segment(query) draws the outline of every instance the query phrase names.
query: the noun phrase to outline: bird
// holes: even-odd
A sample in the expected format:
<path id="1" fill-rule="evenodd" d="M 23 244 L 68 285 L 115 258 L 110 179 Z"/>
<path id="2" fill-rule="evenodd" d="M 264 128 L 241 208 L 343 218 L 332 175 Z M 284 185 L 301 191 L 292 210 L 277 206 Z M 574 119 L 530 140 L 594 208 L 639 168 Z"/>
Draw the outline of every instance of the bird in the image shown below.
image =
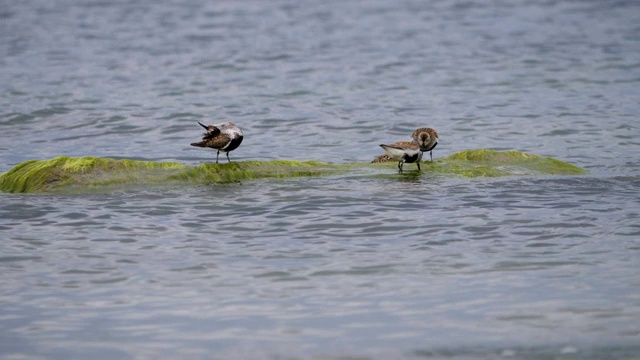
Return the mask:
<path id="1" fill-rule="evenodd" d="M 431 128 L 417 128 L 412 134 L 412 138 L 415 143 L 419 145 L 420 151 L 424 152 L 429 151 L 430 155 L 431 162 L 433 162 L 432 151 L 437 145 L 439 140 L 437 132 Z"/>
<path id="2" fill-rule="evenodd" d="M 243 134 L 240 128 L 232 122 L 226 122 L 214 125 L 209 125 L 207 126 L 199 122 L 197 123 L 207 130 L 203 135 L 202 141 L 194 143 L 191 143 L 191 146 L 202 147 L 207 147 L 217 149 L 216 164 L 218 161 L 220 151 L 225 152 L 227 156 L 228 162 L 231 162 L 228 153 L 237 148 L 242 142 L 243 138 Z"/>
<path id="3" fill-rule="evenodd" d="M 404 141 L 402 142 L 397 142 L 390 145 L 380 144 L 379 146 L 383 148 L 388 156 L 394 160 L 399 160 L 398 165 L 399 171 L 402 172 L 404 163 L 416 163 L 416 164 L 420 172 L 420 162 L 422 158 L 423 153 L 421 150 L 419 145 L 414 142 L 408 142 Z"/>
<path id="4" fill-rule="evenodd" d="M 374 158 L 373 163 L 387 162 L 401 159 L 402 155 L 394 154 L 390 153 L 385 147 L 399 147 L 394 145 L 402 144 L 409 149 L 414 147 L 409 145 L 413 145 L 418 146 L 421 153 L 429 151 L 431 156 L 431 160 L 433 163 L 432 155 L 432 151 L 437 145 L 439 140 L 437 132 L 433 129 L 424 127 L 417 129 L 411 134 L 412 142 L 402 142 L 389 145 L 381 145 L 386 152 L 386 154 L 380 155 Z M 400 163 L 398 167 L 402 167 Z M 404 162 L 410 162 L 409 160 Z M 419 164 L 418 167 L 420 170 Z"/>

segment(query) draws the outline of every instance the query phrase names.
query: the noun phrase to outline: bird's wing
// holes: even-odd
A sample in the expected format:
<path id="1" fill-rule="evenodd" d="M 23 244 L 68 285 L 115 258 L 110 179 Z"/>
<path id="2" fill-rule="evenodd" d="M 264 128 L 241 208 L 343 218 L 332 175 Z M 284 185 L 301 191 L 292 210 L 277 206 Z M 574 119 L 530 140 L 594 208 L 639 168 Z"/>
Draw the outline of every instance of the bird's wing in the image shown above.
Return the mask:
<path id="1" fill-rule="evenodd" d="M 207 137 L 206 136 L 203 140 L 204 146 L 219 149 L 223 148 L 230 140 L 229 136 L 223 133 L 220 133 L 215 136 Z"/>

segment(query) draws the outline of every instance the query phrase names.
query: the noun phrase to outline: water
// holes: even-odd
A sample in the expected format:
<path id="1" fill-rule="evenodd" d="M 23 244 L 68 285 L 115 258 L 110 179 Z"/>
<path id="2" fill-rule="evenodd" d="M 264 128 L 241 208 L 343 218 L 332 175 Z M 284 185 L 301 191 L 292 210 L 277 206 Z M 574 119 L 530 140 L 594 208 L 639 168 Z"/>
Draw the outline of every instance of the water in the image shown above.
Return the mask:
<path id="1" fill-rule="evenodd" d="M 230 119 L 242 127 L 246 138 L 231 160 L 268 159 L 318 160 L 339 163 L 368 161 L 380 153 L 379 143 L 406 139 L 417 126 L 432 126 L 441 134 L 436 159 L 467 148 L 513 149 L 561 159 L 589 170 L 586 176 L 454 179 L 431 176 L 366 177 L 355 174 L 226 184 L 115 190 L 101 195 L 0 195 L 0 357 L 9 359 L 130 358 L 332 358 L 530 358 L 587 359 L 640 357 L 640 145 L 639 139 L 640 95 L 640 5 L 633 1 L 374 2 L 200 1 L 109 2 L 28 0 L 2 3 L 0 14 L 0 172 L 28 159 L 86 155 L 181 162 L 193 165 L 212 160 L 216 153 L 188 146 L 202 134 L 197 122 L 215 123 Z"/>

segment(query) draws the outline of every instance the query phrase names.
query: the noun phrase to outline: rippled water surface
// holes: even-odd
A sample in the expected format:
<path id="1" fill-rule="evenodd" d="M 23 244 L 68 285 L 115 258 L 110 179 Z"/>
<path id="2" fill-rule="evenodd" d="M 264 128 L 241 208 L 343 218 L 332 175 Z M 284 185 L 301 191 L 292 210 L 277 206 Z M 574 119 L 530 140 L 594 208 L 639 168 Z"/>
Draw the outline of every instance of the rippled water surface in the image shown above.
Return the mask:
<path id="1" fill-rule="evenodd" d="M 125 189 L 85 195 L 0 195 L 0 357 L 10 359 L 244 358 L 248 359 L 347 358 L 507 358 L 609 359 L 640 357 L 640 46 L 639 3 L 634 1 L 369 1 L 365 2 L 215 1 L 26 1 L 3 2 L 0 8 L 0 173 L 25 160 L 84 155 L 182 162 L 191 165 L 212 161 L 215 152 L 188 146 L 202 134 L 197 122 L 214 123 L 232 119 L 245 131 L 245 142 L 231 154 L 232 160 L 298 159 L 341 163 L 370 161 L 384 142 L 405 140 L 417 126 L 433 126 L 441 135 L 435 159 L 468 148 L 512 149 L 561 159 L 589 170 L 589 175 L 455 179 L 423 173 L 399 175 L 391 163 L 388 176 L 336 175 L 308 178 L 250 181 L 218 185 L 189 185 Z"/>

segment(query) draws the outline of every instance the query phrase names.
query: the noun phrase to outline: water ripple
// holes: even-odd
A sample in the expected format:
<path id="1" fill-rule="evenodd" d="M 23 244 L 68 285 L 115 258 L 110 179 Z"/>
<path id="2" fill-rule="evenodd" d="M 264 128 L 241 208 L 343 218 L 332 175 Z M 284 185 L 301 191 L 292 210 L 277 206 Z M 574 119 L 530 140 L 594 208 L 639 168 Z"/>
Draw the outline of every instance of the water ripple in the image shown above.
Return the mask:
<path id="1" fill-rule="evenodd" d="M 197 122 L 235 121 L 247 137 L 233 159 L 299 159 L 339 163 L 371 161 L 384 141 L 407 140 L 416 126 L 433 126 L 441 135 L 435 158 L 469 148 L 514 149 L 569 161 L 589 170 L 589 175 L 572 177 L 465 179 L 399 176 L 392 164 L 382 177 L 363 174 L 117 191 L 109 194 L 21 196 L 0 193 L 1 266 L 0 358 L 94 358 L 98 347 L 103 358 L 205 358 L 214 353 L 221 358 L 543 358 L 625 358 L 638 353 L 638 204 L 638 58 L 637 3 L 628 1 L 513 3 L 380 1 L 324 3 L 197 1 L 186 4 L 164 0 L 148 3 L 66 1 L 58 2 L 6 2 L 0 10 L 0 112 L 2 172 L 26 160 L 68 155 L 181 161 L 192 165 L 212 161 L 214 154 L 188 146 L 202 134 Z"/>

